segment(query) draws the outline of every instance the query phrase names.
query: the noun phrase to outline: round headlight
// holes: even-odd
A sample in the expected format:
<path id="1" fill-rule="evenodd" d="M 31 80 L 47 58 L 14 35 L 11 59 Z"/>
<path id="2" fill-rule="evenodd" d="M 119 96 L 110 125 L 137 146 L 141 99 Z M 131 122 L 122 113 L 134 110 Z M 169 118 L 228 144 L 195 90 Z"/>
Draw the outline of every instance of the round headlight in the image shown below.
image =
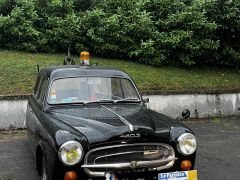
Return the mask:
<path id="1" fill-rule="evenodd" d="M 196 137 L 193 134 L 189 133 L 185 133 L 183 134 L 178 138 L 178 142 L 177 147 L 178 151 L 183 155 L 190 155 L 194 153 L 196 151 L 197 145 Z"/>
<path id="2" fill-rule="evenodd" d="M 84 153 L 83 154 L 83 149 L 80 143 L 75 141 L 68 141 L 64 143 L 63 143 L 60 148 L 58 154 L 61 161 L 66 165 L 71 166 L 76 164 L 80 162 L 82 158 Z"/>

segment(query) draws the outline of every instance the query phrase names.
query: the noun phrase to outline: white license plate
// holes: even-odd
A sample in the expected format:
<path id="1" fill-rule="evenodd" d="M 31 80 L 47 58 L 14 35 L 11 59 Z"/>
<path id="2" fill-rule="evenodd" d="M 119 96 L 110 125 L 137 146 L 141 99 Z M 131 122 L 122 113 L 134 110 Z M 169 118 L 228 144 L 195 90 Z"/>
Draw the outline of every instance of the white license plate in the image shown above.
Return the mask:
<path id="1" fill-rule="evenodd" d="M 159 173 L 158 176 L 158 180 L 197 180 L 197 170 L 192 170 L 190 171 L 179 171 L 175 172 L 163 173 Z"/>

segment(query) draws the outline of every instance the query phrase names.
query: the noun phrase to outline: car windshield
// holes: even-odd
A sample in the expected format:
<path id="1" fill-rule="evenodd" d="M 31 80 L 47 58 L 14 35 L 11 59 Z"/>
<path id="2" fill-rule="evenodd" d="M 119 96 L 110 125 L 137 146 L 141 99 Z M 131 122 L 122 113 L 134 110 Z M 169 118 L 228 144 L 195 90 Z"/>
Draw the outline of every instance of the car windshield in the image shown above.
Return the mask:
<path id="1" fill-rule="evenodd" d="M 48 98 L 48 102 L 51 104 L 76 103 L 81 103 L 104 102 L 139 102 L 140 98 L 133 84 L 130 80 L 122 78 L 117 78 L 95 77 L 77 77 L 73 78 L 68 78 L 58 79 L 53 82 L 50 89 Z"/>

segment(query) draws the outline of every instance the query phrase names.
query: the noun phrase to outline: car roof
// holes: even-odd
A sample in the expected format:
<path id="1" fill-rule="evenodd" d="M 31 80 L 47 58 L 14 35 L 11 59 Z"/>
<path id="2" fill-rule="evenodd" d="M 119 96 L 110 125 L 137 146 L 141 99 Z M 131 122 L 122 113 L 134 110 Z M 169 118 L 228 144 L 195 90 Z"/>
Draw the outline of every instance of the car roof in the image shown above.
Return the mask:
<path id="1" fill-rule="evenodd" d="M 129 75 L 121 70 L 113 68 L 108 67 L 96 66 L 89 66 L 71 65 L 63 65 L 59 66 L 53 66 L 47 67 L 41 70 L 38 75 L 42 75 L 47 77 L 50 79 L 55 79 L 69 77 L 89 76 L 106 77 L 119 77 L 124 78 L 131 79 Z"/>

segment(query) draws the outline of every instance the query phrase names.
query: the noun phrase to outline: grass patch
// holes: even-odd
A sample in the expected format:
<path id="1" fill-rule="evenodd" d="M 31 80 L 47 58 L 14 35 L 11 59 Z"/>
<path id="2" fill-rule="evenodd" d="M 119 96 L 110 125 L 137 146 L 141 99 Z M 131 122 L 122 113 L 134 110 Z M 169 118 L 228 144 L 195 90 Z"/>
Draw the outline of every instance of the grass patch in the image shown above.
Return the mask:
<path id="1" fill-rule="evenodd" d="M 99 63 L 99 65 L 108 66 L 119 68 L 129 73 L 134 80 L 141 91 L 156 90 L 207 90 L 226 89 L 224 90 L 233 89 L 240 89 L 240 73 L 236 73 L 233 69 L 199 67 L 189 68 L 167 67 L 158 67 L 158 68 L 136 63 L 135 62 L 113 59 L 93 58 L 92 63 Z M 36 64 L 39 64 L 41 68 L 51 65 L 58 65 L 62 64 L 65 55 L 57 54 L 53 55 L 49 54 L 34 54 L 22 52 L 6 51 L 0 51 L 0 63 L 1 61 L 0 70 L 0 95 L 17 94 L 27 94 L 31 93 L 35 82 L 37 68 Z M 73 57 L 77 59 L 79 57 Z"/>

